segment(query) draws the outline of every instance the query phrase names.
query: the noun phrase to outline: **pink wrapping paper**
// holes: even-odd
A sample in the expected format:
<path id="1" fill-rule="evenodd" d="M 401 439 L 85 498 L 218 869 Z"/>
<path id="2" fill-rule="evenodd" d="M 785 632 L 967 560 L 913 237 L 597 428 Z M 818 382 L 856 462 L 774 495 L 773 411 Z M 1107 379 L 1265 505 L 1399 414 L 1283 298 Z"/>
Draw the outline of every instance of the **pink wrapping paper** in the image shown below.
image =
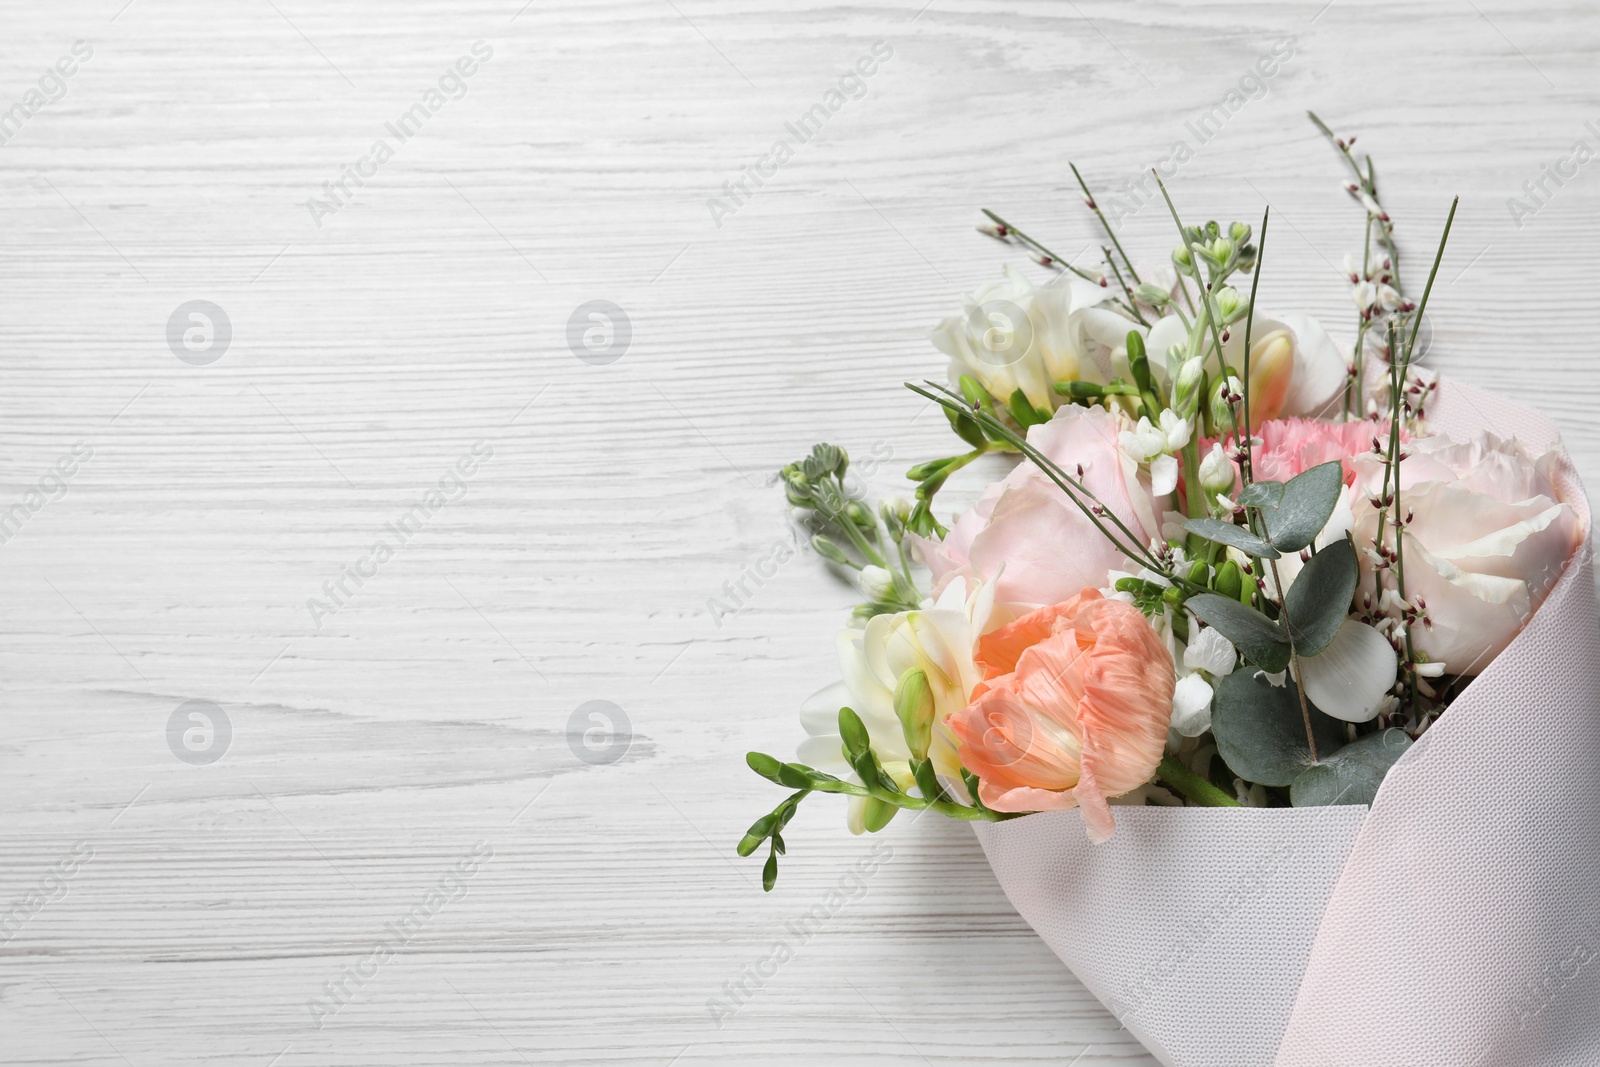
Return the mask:
<path id="1" fill-rule="evenodd" d="M 1441 720 L 1391 770 L 1372 805 L 1303 809 L 1116 808 L 1117 835 L 1102 847 L 1089 844 L 1076 811 L 1047 813 L 976 829 L 998 880 L 1019 912 L 1095 995 L 1168 1067 L 1593 1067 L 1600 1062 L 1600 637 L 1591 542 L 1588 538 L 1549 596 L 1514 642 L 1462 692 Z M 1541 450 L 1558 440 L 1555 425 L 1532 411 L 1472 387 L 1443 383 L 1431 419 L 1433 428 L 1460 440 L 1483 428 Z M 1575 473 L 1567 465 L 1556 476 L 1558 489 L 1589 529 L 1589 507 Z"/>

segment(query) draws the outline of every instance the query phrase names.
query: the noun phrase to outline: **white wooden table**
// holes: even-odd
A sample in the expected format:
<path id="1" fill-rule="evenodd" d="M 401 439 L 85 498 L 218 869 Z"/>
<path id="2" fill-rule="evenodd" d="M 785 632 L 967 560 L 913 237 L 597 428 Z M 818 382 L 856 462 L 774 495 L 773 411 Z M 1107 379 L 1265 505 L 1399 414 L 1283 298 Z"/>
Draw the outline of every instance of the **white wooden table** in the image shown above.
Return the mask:
<path id="1" fill-rule="evenodd" d="M 759 892 L 759 860 L 737 861 L 732 843 L 778 794 L 741 765 L 746 749 L 790 750 L 797 702 L 833 677 L 832 636 L 851 598 L 807 552 L 764 581 L 735 616 L 714 620 L 707 603 L 790 534 L 773 472 L 819 439 L 887 457 L 872 479 L 882 489 L 950 445 L 945 427 L 897 383 L 943 370 L 921 332 L 1015 254 L 973 233 L 979 206 L 1002 208 L 1069 254 L 1095 240 L 1065 165 L 1072 158 L 1106 191 L 1189 145 L 1170 187 L 1191 218 L 1251 219 L 1275 205 L 1263 303 L 1308 308 L 1348 336 L 1353 317 L 1337 268 L 1360 234 L 1336 158 L 1301 115 L 1310 106 L 1372 148 L 1417 281 L 1454 192 L 1464 204 L 1434 302 L 1437 367 L 1541 404 L 1561 421 L 1584 473 L 1600 476 L 1594 293 L 1600 162 L 1580 168 L 1518 227 L 1505 203 L 1583 140 L 1600 150 L 1599 15 L 1585 7 L 1464 0 L 1429 3 L 896 3 L 856 6 L 762 0 L 547 0 L 396 5 L 354 0 L 100 0 L 43 5 L 8 0 L 0 35 L 0 108 L 41 92 L 0 153 L 0 510 L 15 507 L 0 565 L 0 1061 L 9 1064 L 488 1064 L 1153 1063 L 1033 936 L 1000 894 L 968 830 L 927 819 L 885 832 L 893 856 L 857 882 L 848 873 L 872 849 L 821 799 L 796 820 L 778 892 Z M 631 335 L 611 362 L 574 355 L 568 318 L 595 299 L 624 308 Z M 1203 144 L 1190 126 L 1288 37 L 1294 54 Z M 880 41 L 892 51 L 807 141 L 787 131 Z M 622 708 L 632 733 L 596 750 L 568 744 L 568 720 L 590 700 Z M 232 336 L 193 337 L 168 345 L 168 319 L 197 299 L 222 308 Z M 782 137 L 794 149 L 741 203 L 707 207 Z M 1124 240 L 1164 257 L 1171 223 L 1153 206 L 1127 219 Z M 213 702 L 231 731 L 182 738 L 194 700 Z M 443 78 L 438 109 L 390 131 Z"/>

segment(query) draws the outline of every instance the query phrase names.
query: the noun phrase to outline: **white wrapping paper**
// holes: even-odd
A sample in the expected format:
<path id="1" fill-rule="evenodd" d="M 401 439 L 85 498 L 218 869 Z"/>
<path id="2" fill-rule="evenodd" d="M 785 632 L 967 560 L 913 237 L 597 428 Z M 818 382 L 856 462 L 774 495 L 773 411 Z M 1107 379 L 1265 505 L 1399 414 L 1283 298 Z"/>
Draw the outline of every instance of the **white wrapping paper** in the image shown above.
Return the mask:
<path id="1" fill-rule="evenodd" d="M 998 880 L 1017 909 L 1084 984 L 1168 1067 L 1589 1067 L 1600 1064 L 1600 644 L 1591 543 L 1588 539 L 1526 628 L 1458 697 L 1444 716 L 1390 771 L 1372 805 L 1305 809 L 1116 808 L 1117 835 L 1104 846 L 1089 845 L 1077 811 L 1046 813 L 976 829 Z M 1558 438 L 1553 424 L 1530 410 L 1470 387 L 1444 383 L 1432 414 L 1432 428 L 1461 440 L 1483 428 L 1541 451 Z M 1589 529 L 1589 505 L 1569 467 L 1557 473 L 1557 488 Z"/>

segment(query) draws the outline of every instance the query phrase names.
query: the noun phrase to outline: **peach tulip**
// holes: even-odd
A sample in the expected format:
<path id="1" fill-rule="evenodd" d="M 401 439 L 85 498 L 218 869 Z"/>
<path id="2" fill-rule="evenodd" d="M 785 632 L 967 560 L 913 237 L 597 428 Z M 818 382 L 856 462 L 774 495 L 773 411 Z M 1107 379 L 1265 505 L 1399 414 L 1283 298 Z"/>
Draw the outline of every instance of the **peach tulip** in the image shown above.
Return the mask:
<path id="1" fill-rule="evenodd" d="M 1109 839 L 1115 827 L 1107 801 L 1149 782 L 1164 753 L 1175 685 L 1175 667 L 1162 640 L 1137 608 L 1087 589 L 1065 602 L 1039 609 L 980 638 L 977 658 L 986 678 L 974 688 L 971 703 L 948 718 L 962 764 L 981 779 L 979 796 L 996 811 L 1023 812 L 1081 807 L 1089 839 L 1098 842 Z"/>

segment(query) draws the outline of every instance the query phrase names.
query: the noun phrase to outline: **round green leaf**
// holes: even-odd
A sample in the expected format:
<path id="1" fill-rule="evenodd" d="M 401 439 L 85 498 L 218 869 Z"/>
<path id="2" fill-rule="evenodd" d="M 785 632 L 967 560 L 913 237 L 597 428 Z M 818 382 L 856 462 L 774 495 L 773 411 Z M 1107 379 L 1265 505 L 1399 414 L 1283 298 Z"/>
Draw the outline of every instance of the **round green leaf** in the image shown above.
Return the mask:
<path id="1" fill-rule="evenodd" d="M 1273 481 L 1256 481 L 1242 490 L 1236 500 L 1241 505 L 1247 506 L 1276 508 L 1281 502 L 1284 491 L 1284 483 Z"/>
<path id="2" fill-rule="evenodd" d="M 1285 677 L 1283 686 L 1274 686 L 1260 671 L 1246 667 L 1232 673 L 1218 685 L 1213 702 L 1212 726 L 1219 751 L 1229 768 L 1245 781 L 1271 786 L 1288 786 L 1295 782 L 1311 763 L 1297 687 L 1292 679 Z M 1319 758 L 1337 750 L 1344 740 L 1340 724 L 1313 708 L 1310 712 Z"/>
<path id="3" fill-rule="evenodd" d="M 1256 610 L 1230 598 L 1211 593 L 1192 596 L 1185 603 L 1199 618 L 1214 628 L 1238 648 L 1252 664 L 1273 674 L 1287 668 L 1290 655 L 1289 645 L 1281 628 Z"/>
<path id="4" fill-rule="evenodd" d="M 1353 547 L 1348 540 L 1342 540 L 1316 553 L 1304 566 L 1289 588 L 1284 602 L 1287 630 L 1297 653 L 1303 656 L 1313 656 L 1323 651 L 1332 640 L 1349 614 L 1359 575 L 1359 569 Z"/>
<path id="5" fill-rule="evenodd" d="M 1259 512 L 1266 526 L 1267 538 L 1279 551 L 1294 552 L 1309 545 L 1322 530 L 1331 515 L 1343 484 L 1342 461 L 1334 460 L 1309 469 L 1284 484 L 1282 498 L 1276 508 L 1264 507 Z"/>
<path id="6" fill-rule="evenodd" d="M 1278 558 L 1281 554 L 1277 548 L 1258 537 L 1246 528 L 1217 519 L 1201 517 L 1187 520 L 1184 527 L 1187 531 L 1207 540 L 1238 548 L 1249 555 L 1264 558 Z"/>
<path id="7" fill-rule="evenodd" d="M 1291 788 L 1291 801 L 1296 806 L 1313 806 L 1371 804 L 1388 770 L 1412 744 L 1410 737 L 1402 730 L 1392 728 L 1359 738 L 1304 770 L 1294 781 Z"/>

